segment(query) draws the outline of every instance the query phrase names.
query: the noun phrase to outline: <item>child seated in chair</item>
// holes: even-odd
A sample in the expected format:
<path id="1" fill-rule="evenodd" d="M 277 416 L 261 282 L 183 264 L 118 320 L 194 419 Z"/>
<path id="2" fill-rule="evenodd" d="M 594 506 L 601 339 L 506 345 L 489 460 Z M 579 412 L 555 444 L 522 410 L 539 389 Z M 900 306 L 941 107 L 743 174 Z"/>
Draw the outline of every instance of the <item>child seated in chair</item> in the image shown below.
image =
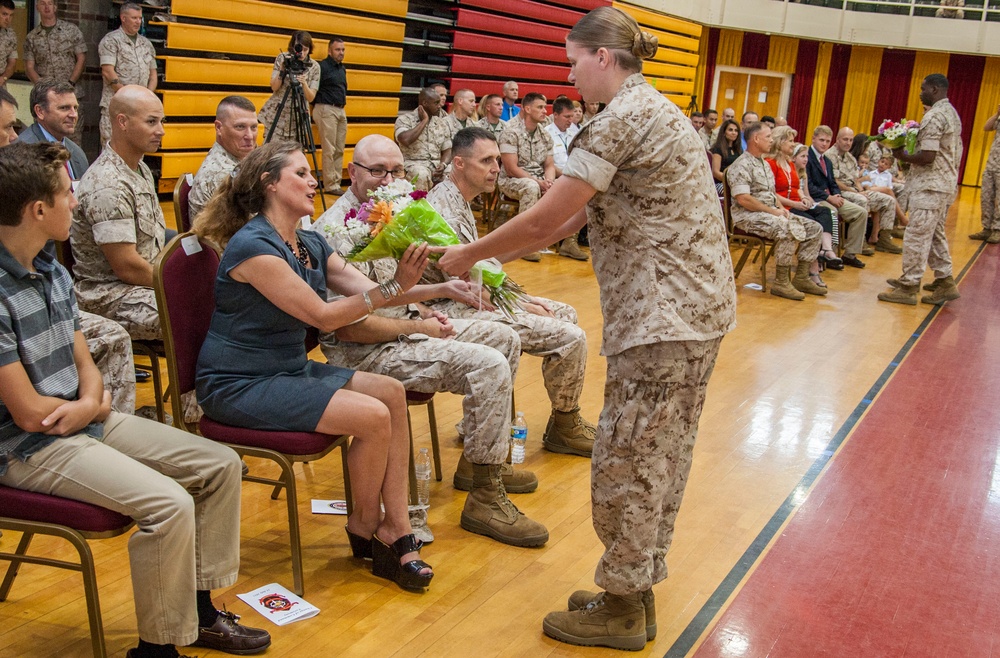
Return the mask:
<path id="1" fill-rule="evenodd" d="M 209 590 L 234 585 L 238 575 L 241 469 L 239 457 L 229 448 L 161 424 L 111 410 L 111 401 L 82 334 L 70 274 L 42 249 L 48 240 L 67 240 L 76 202 L 65 165 L 70 154 L 61 144 L 14 144 L 0 149 L 0 485 L 87 502 L 132 517 L 139 525 L 128 544 L 139 637 L 138 646 L 127 651 L 128 658 L 179 656 L 175 646 L 195 645 L 244 655 L 265 650 L 271 642 L 268 632 L 239 625 L 237 616 L 215 609 Z"/>

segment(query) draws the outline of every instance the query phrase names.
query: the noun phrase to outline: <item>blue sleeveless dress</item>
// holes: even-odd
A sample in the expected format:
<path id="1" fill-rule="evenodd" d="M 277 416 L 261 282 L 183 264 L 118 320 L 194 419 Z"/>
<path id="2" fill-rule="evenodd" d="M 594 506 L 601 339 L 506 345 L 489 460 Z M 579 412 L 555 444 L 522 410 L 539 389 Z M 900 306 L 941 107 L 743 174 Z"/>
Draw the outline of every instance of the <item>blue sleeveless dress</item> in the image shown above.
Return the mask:
<path id="1" fill-rule="evenodd" d="M 259 214 L 234 235 L 224 251 L 215 284 L 216 306 L 208 334 L 198 358 L 196 381 L 197 399 L 207 416 L 219 422 L 235 426 L 274 431 L 314 431 L 332 396 L 350 380 L 355 371 L 309 360 L 304 345 L 307 325 L 278 308 L 249 284 L 236 281 L 228 276 L 232 269 L 254 256 L 273 255 L 282 258 L 322 299 L 326 300 L 326 271 L 331 249 L 319 233 L 299 230 L 296 235 L 310 254 L 312 268 L 303 266 L 264 217 Z"/>

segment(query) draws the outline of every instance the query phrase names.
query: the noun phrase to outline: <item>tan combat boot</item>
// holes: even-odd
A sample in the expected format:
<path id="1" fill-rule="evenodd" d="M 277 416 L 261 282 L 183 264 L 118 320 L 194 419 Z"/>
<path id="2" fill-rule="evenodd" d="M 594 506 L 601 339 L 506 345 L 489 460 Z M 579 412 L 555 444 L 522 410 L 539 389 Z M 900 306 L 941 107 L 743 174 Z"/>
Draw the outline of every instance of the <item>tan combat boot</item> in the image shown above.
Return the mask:
<path id="1" fill-rule="evenodd" d="M 985 242 L 989 244 L 995 244 L 1000 243 L 1000 230 L 993 230 L 990 234 L 986 239 Z"/>
<path id="2" fill-rule="evenodd" d="M 578 244 L 577 237 L 574 235 L 563 240 L 559 249 L 559 254 L 572 259 L 582 261 L 586 261 L 590 258 L 586 253 L 581 250 Z"/>
<path id="3" fill-rule="evenodd" d="M 946 302 L 960 298 L 960 294 L 956 284 L 952 276 L 948 276 L 935 280 L 936 285 L 931 295 L 926 295 L 921 298 L 921 302 L 929 304 L 940 305 Z"/>
<path id="4" fill-rule="evenodd" d="M 543 444 L 546 449 L 555 453 L 570 454 L 586 457 L 592 456 L 593 444 L 596 434 L 596 427 L 582 418 L 578 408 L 568 412 L 553 411 L 548 422 L 543 439 Z"/>
<path id="5" fill-rule="evenodd" d="M 930 283 L 923 285 L 923 290 L 930 291 L 934 291 L 940 284 L 941 279 L 935 279 Z M 886 280 L 886 283 L 894 288 L 898 288 L 902 285 L 897 278 L 890 278 Z"/>
<path id="6" fill-rule="evenodd" d="M 917 294 L 919 287 L 918 285 L 906 286 L 908 285 L 899 285 L 889 292 L 878 293 L 877 299 L 883 301 L 911 305 L 917 305 Z"/>
<path id="7" fill-rule="evenodd" d="M 657 632 L 654 595 L 651 589 L 646 591 L 642 592 L 642 601 L 645 612 L 645 624 L 646 638 L 647 642 L 655 639 Z M 604 591 L 596 593 L 585 590 L 578 590 L 571 595 L 568 601 L 568 609 L 571 611 L 581 609 L 595 603 L 605 595 Z"/>
<path id="8" fill-rule="evenodd" d="M 549 537 L 547 529 L 541 524 L 531 520 L 519 510 L 508 498 L 500 476 L 500 465 L 473 464 L 473 487 L 467 497 L 460 521 L 461 526 L 468 531 L 487 536 L 506 544 L 522 547 L 536 547 L 544 545 Z"/>
<path id="9" fill-rule="evenodd" d="M 797 290 L 792 285 L 789 278 L 790 274 L 790 266 L 779 266 L 776 267 L 776 275 L 771 287 L 770 293 L 773 295 L 794 300 L 803 300 L 806 296 Z"/>
<path id="10" fill-rule="evenodd" d="M 893 242 L 889 231 L 881 231 L 874 248 L 878 251 L 895 254 L 901 254 L 903 248 Z"/>
<path id="11" fill-rule="evenodd" d="M 541 262 L 541 254 L 538 252 L 533 252 L 522 257 L 522 261 L 523 260 L 530 262 Z"/>
<path id="12" fill-rule="evenodd" d="M 580 646 L 601 646 L 624 650 L 638 651 L 643 649 L 646 643 L 645 622 L 645 613 L 641 593 L 619 596 L 606 592 L 590 605 L 578 610 L 554 612 L 548 614 L 543 621 L 543 629 L 546 634 L 560 641 Z"/>
<path id="13" fill-rule="evenodd" d="M 511 464 L 505 462 L 501 467 L 501 478 L 506 491 L 510 493 L 531 493 L 537 489 L 538 481 L 534 473 L 527 470 L 515 470 Z M 470 491 L 473 487 L 473 466 L 462 453 L 453 478 L 453 488 L 463 491 Z"/>
<path id="14" fill-rule="evenodd" d="M 984 241 L 988 239 L 992 234 L 992 230 L 985 228 L 981 230 L 968 236 L 972 240 L 977 240 Z"/>
<path id="15" fill-rule="evenodd" d="M 895 226 L 890 232 L 890 234 L 893 238 L 902 239 L 904 238 L 906 227 L 902 226 Z"/>
<path id="16" fill-rule="evenodd" d="M 822 296 L 828 294 L 828 289 L 820 286 L 811 280 L 809 273 L 811 262 L 799 261 L 797 265 L 795 277 L 791 281 L 791 285 L 800 292 L 808 294 L 818 295 Z"/>

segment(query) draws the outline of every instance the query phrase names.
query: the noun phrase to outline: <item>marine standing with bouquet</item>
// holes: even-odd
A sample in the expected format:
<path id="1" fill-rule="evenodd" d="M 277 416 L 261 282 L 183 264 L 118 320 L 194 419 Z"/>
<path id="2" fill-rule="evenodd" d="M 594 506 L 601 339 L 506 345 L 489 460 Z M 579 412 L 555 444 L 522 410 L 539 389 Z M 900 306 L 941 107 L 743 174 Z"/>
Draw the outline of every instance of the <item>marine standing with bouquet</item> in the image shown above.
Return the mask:
<path id="1" fill-rule="evenodd" d="M 943 74 L 930 74 L 921 83 L 920 101 L 929 107 L 923 118 L 916 139 L 915 150 L 911 153 L 901 146 L 893 149 L 893 155 L 900 161 L 910 163 L 904 202 L 910 219 L 903 241 L 902 276 L 888 281 L 893 290 L 878 294 L 879 301 L 916 305 L 921 280 L 928 265 L 934 270 L 934 281 L 924 287 L 932 293 L 921 298 L 921 302 L 939 305 L 960 296 L 952 274 L 952 263 L 944 230 L 947 213 L 956 195 L 958 180 L 958 169 L 962 156 L 961 120 L 947 97 L 949 82 Z"/>
<path id="2" fill-rule="evenodd" d="M 657 38 L 641 31 L 635 20 L 616 8 L 602 7 L 590 12 L 569 32 L 566 49 L 571 68 L 570 80 L 586 100 L 607 103 L 606 109 L 583 126 L 573 142 L 563 174 L 535 206 L 477 242 L 446 248 L 438 266 L 452 274 L 461 274 L 481 258 L 527 253 L 571 235 L 587 223 L 604 316 L 604 350 L 609 364 L 604 404 L 592 458 L 592 512 L 594 527 L 606 550 L 598 565 L 595 580 L 605 591 L 595 594 L 580 591 L 570 596 L 569 611 L 549 613 L 542 626 L 548 635 L 568 643 L 639 650 L 656 634 L 652 586 L 667 577 L 666 556 L 688 475 L 706 388 L 723 336 L 735 326 L 735 286 L 723 220 L 703 146 L 684 115 L 641 77 L 642 61 L 656 54 Z"/>

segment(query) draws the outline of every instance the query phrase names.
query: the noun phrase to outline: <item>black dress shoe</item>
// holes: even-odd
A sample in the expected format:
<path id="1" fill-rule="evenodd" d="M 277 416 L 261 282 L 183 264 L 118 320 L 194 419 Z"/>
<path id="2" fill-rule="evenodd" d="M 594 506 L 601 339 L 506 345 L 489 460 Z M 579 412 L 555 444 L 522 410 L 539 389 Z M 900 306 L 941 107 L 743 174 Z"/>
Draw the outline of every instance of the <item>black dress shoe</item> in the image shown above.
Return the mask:
<path id="1" fill-rule="evenodd" d="M 135 369 L 135 378 L 137 382 L 146 382 L 150 380 L 152 375 L 149 371 Z"/>
<path id="2" fill-rule="evenodd" d="M 865 263 L 863 262 L 855 256 L 851 255 L 845 255 L 841 258 L 843 265 L 849 266 L 862 269 L 865 268 Z"/>
<path id="3" fill-rule="evenodd" d="M 268 648 L 271 642 L 271 637 L 267 631 L 244 626 L 238 623 L 239 617 L 232 613 L 225 611 L 220 611 L 215 623 L 210 627 L 200 627 L 198 639 L 190 646 L 204 647 L 232 654 L 242 655 L 255 654 L 263 651 Z"/>

